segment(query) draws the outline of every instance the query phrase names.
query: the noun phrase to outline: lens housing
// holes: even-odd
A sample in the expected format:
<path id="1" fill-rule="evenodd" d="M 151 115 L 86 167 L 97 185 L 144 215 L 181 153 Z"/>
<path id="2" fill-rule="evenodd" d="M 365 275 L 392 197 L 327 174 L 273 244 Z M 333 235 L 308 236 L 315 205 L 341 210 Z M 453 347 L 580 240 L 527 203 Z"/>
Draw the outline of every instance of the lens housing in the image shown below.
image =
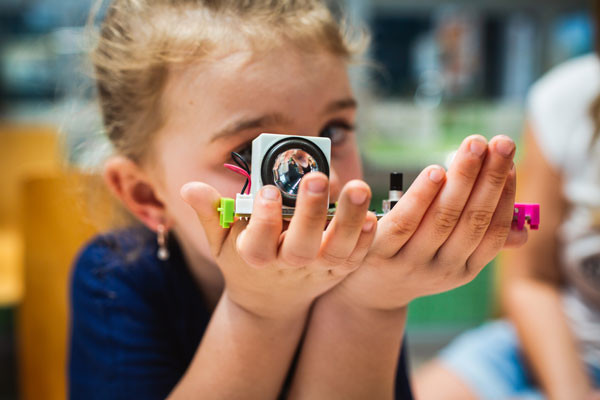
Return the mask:
<path id="1" fill-rule="evenodd" d="M 261 169 L 261 177 L 264 185 L 272 184 L 279 188 L 282 195 L 283 206 L 295 207 L 295 205 L 299 183 L 305 173 L 316 171 L 322 172 L 329 177 L 329 165 L 326 157 L 322 150 L 314 143 L 308 140 L 298 137 L 289 137 L 281 140 L 275 143 L 266 153 L 263 159 Z M 288 170 L 285 174 L 293 172 L 296 176 L 292 177 L 296 182 L 280 173 L 282 168 L 276 168 L 281 166 L 282 157 L 296 164 L 294 170 Z M 289 153 L 290 150 L 300 150 L 301 152 L 294 153 Z M 302 156 L 302 163 L 307 165 L 297 165 Z M 303 152 L 310 157 L 304 157 L 302 153 Z"/>

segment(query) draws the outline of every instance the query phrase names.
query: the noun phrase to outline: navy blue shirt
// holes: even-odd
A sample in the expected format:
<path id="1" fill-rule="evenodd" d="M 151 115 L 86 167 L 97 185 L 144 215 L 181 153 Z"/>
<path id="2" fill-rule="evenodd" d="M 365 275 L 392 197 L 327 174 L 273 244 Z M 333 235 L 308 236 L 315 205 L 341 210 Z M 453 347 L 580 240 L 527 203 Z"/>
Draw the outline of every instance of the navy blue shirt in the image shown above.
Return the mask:
<path id="1" fill-rule="evenodd" d="M 169 240 L 170 259 L 161 262 L 157 257 L 156 235 L 143 228 L 132 228 L 95 237 L 84 249 L 76 262 L 72 277 L 71 296 L 71 331 L 69 373 L 69 394 L 72 399 L 161 399 L 167 396 L 184 374 L 194 355 L 209 321 L 211 313 L 185 262 L 176 240 Z M 406 369 L 405 356 L 402 352 L 397 373 L 397 399 L 411 399 Z"/>

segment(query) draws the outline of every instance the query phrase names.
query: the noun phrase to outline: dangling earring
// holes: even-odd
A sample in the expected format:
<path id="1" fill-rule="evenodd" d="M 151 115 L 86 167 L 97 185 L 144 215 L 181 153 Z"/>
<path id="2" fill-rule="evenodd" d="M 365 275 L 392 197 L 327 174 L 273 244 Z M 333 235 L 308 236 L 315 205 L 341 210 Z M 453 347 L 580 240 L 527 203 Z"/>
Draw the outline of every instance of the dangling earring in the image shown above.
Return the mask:
<path id="1" fill-rule="evenodd" d="M 159 224 L 157 230 L 157 236 L 158 250 L 157 255 L 158 259 L 163 261 L 168 260 L 170 255 L 166 244 L 168 232 L 166 230 L 164 224 Z"/>

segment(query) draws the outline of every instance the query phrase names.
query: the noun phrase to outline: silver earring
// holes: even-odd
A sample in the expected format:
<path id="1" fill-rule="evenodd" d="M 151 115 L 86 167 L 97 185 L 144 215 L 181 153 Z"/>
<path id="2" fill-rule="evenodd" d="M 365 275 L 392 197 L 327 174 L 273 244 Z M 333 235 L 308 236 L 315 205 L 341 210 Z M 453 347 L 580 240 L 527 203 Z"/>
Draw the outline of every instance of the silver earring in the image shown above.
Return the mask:
<path id="1" fill-rule="evenodd" d="M 158 250 L 157 255 L 158 259 L 163 261 L 168 260 L 170 255 L 166 245 L 167 238 L 168 232 L 163 224 L 159 224 L 157 230 L 158 230 L 157 235 Z"/>

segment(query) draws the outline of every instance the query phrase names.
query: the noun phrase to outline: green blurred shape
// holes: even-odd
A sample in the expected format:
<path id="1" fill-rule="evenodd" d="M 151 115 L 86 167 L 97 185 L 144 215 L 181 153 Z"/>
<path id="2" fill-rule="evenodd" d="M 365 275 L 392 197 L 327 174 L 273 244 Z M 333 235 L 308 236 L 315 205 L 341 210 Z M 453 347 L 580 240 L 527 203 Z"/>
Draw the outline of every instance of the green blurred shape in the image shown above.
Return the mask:
<path id="1" fill-rule="evenodd" d="M 492 317 L 496 309 L 495 267 L 493 261 L 471 282 L 463 286 L 447 292 L 417 299 L 409 305 L 408 320 L 408 327 L 415 330 L 442 329 L 454 330 L 477 325 Z"/>

